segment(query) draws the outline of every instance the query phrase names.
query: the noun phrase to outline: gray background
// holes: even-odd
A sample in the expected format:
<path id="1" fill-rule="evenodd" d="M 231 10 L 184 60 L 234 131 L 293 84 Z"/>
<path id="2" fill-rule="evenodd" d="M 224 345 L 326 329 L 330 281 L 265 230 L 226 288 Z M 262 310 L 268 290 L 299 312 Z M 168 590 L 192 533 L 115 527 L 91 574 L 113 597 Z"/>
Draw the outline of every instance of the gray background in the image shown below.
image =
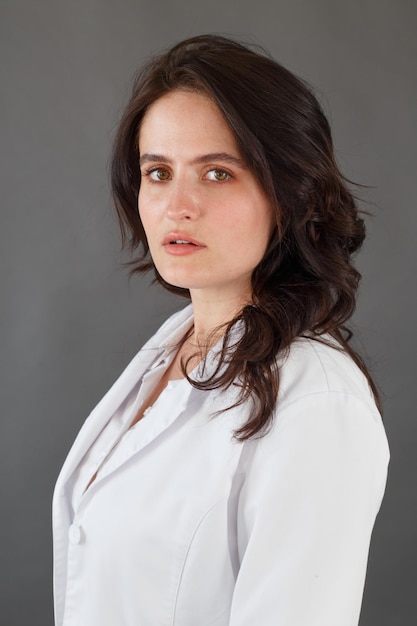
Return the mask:
<path id="1" fill-rule="evenodd" d="M 277 59 L 315 85 L 332 122 L 339 161 L 348 177 L 371 187 L 361 192 L 374 216 L 368 223 L 369 237 L 357 264 L 364 275 L 360 300 L 354 323 L 385 397 L 385 422 L 393 455 L 386 497 L 374 531 L 361 626 L 403 626 L 416 623 L 417 509 L 415 490 L 417 433 L 412 387 L 415 378 L 416 248 L 415 182 L 416 174 L 416 30 L 417 4 L 412 0 L 275 0 L 238 1 L 42 0 L 0 0 L 1 125 L 1 249 L 1 388 L 0 479 L 1 483 L 0 622 L 1 626 L 52 625 L 50 503 L 54 481 L 67 451 L 84 418 L 147 337 L 181 302 L 162 293 L 145 279 L 128 280 L 120 265 L 118 232 L 109 197 L 107 169 L 111 138 L 136 68 L 150 54 L 186 36 L 204 32 L 230 33 L 265 45 Z"/>

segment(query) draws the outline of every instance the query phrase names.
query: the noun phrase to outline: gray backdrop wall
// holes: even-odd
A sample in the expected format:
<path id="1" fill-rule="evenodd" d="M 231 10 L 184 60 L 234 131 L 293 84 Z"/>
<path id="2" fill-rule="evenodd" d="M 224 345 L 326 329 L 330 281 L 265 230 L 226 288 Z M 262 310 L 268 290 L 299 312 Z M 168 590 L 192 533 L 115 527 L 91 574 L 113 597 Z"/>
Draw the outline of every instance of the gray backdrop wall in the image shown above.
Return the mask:
<path id="1" fill-rule="evenodd" d="M 369 239 L 357 263 L 364 275 L 355 323 L 384 396 L 386 425 L 393 454 L 386 498 L 374 531 L 361 626 L 405 626 L 416 622 L 417 521 L 416 474 L 417 427 L 413 385 L 415 377 L 416 247 L 417 218 L 415 211 L 416 145 L 416 30 L 417 4 L 412 0 L 260 0 L 254 1 L 138 0 L 0 0 L 1 125 L 1 266 L 1 447 L 0 620 L 1 626 L 52 625 L 50 503 L 54 481 L 67 451 L 84 418 L 147 337 L 181 303 L 149 285 L 147 279 L 129 281 L 120 267 L 118 231 L 109 200 L 107 169 L 112 134 L 136 68 L 149 54 L 189 35 L 205 32 L 229 33 L 265 45 L 276 58 L 316 86 L 332 122 L 339 161 L 349 177 L 372 188 L 362 191 L 374 216 L 368 224 Z"/>

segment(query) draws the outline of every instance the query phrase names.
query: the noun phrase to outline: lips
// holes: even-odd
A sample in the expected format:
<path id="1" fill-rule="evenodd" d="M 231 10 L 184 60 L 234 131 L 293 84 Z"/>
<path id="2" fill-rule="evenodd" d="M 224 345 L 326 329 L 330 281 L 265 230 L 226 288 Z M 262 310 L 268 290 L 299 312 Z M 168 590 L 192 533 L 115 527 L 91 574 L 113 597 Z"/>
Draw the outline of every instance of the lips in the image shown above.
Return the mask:
<path id="1" fill-rule="evenodd" d="M 187 245 L 192 245 L 198 247 L 205 247 L 203 243 L 197 240 L 185 233 L 173 232 L 166 235 L 163 239 L 162 244 L 163 246 L 172 245 L 176 245 L 180 246 Z"/>
<path id="2" fill-rule="evenodd" d="M 175 257 L 180 257 L 184 258 L 198 253 L 207 247 L 201 242 L 183 232 L 170 232 L 163 239 L 162 244 L 164 251 L 169 255 Z"/>

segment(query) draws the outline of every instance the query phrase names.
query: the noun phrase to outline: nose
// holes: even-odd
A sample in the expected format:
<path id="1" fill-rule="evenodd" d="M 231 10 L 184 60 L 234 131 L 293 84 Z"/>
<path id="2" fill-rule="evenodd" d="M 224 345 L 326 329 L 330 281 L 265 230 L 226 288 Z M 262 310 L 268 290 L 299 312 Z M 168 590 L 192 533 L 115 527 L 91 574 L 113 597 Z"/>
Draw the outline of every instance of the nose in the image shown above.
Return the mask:
<path id="1" fill-rule="evenodd" d="M 178 180 L 173 184 L 171 185 L 170 192 L 171 192 L 167 203 L 166 214 L 168 218 L 174 221 L 187 220 L 192 220 L 197 218 L 199 214 L 198 201 L 195 192 L 191 189 L 190 185 L 183 181 Z"/>

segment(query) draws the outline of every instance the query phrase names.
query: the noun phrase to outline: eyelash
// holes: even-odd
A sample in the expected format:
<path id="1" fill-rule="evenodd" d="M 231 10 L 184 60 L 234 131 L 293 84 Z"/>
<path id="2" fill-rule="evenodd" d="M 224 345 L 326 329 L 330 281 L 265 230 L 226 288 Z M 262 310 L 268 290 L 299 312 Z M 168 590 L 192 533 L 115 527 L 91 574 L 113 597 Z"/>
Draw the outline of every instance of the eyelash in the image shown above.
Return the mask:
<path id="1" fill-rule="evenodd" d="M 170 179 L 170 174 L 167 170 L 162 167 L 152 167 L 145 170 L 142 174 L 143 177 L 148 177 L 151 183 L 160 183 L 165 182 Z M 204 175 L 205 177 L 211 172 L 215 172 L 225 174 L 226 178 L 223 180 L 208 179 L 212 182 L 223 183 L 228 181 L 233 178 L 233 175 L 224 168 L 214 168 L 212 167 L 206 171 Z M 169 178 L 165 179 L 153 179 L 152 174 L 159 172 L 157 171 L 162 171 L 168 174 Z"/>

